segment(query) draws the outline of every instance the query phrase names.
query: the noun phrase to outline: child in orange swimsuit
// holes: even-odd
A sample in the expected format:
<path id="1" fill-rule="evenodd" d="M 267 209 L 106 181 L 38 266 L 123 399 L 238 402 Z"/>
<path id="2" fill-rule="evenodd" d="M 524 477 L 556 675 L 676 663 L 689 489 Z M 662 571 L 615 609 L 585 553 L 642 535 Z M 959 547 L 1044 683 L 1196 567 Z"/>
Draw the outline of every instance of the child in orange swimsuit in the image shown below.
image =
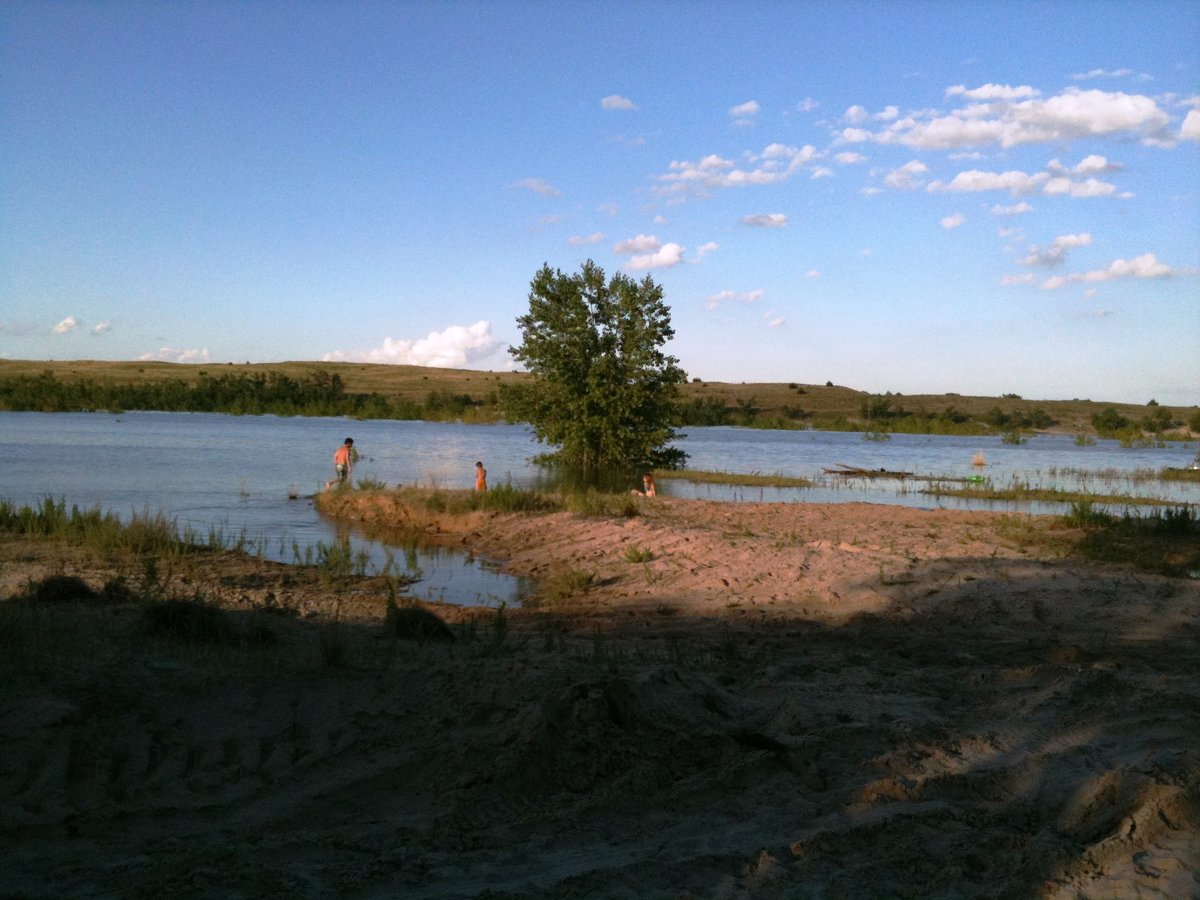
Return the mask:
<path id="1" fill-rule="evenodd" d="M 486 479 L 487 473 L 483 465 L 482 461 L 476 461 L 475 466 L 476 473 L 475 490 L 478 492 L 487 491 Z"/>

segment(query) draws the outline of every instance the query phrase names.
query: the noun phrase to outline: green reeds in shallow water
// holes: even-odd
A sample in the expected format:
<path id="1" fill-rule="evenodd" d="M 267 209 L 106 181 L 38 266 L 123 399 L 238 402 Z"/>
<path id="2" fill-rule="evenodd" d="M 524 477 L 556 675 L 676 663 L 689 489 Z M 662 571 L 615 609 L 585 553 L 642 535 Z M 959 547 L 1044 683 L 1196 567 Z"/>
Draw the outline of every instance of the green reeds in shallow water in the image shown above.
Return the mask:
<path id="1" fill-rule="evenodd" d="M 1034 502 L 1083 503 L 1121 506 L 1132 505 L 1157 506 L 1177 506 L 1179 501 L 1126 494 L 1102 494 L 1037 487 L 1016 481 L 1006 487 L 997 487 L 987 481 L 981 483 L 968 479 L 969 485 L 959 487 L 949 486 L 947 482 L 937 481 L 921 492 L 929 495 L 1018 502 Z"/>
<path id="2" fill-rule="evenodd" d="M 684 469 L 682 470 L 655 470 L 654 477 L 659 480 L 678 479 L 701 483 L 721 484 L 739 486 L 787 488 L 805 488 L 812 487 L 813 483 L 810 479 L 782 474 L 742 473 Z"/>
<path id="3" fill-rule="evenodd" d="M 205 541 L 190 530 L 179 533 L 174 522 L 161 514 L 145 512 L 131 516 L 128 522 L 124 522 L 114 513 L 101 511 L 99 507 L 83 509 L 76 505 L 67 506 L 66 501 L 47 497 L 38 506 L 16 505 L 6 500 L 0 500 L 0 532 L 41 537 L 56 537 L 85 545 L 101 551 L 126 550 L 131 552 L 176 555 L 196 550 L 223 549 L 211 543 L 218 537 L 211 533 Z"/>

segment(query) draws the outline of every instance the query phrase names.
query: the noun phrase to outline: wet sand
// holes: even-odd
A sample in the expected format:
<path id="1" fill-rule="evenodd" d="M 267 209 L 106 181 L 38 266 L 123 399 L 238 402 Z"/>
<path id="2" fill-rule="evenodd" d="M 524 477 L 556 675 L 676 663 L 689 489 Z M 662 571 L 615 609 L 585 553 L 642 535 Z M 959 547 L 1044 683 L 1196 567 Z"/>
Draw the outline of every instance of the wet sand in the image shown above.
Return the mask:
<path id="1" fill-rule="evenodd" d="M 321 499 L 327 513 L 368 527 L 386 525 L 490 556 L 544 586 L 530 607 L 504 612 L 425 604 L 460 631 L 454 644 L 397 642 L 383 633 L 388 587 L 381 578 L 325 582 L 315 572 L 235 557 L 180 561 L 164 578 L 176 593 L 201 591 L 235 617 L 266 621 L 278 639 L 265 650 L 194 649 L 139 638 L 135 605 L 60 604 L 55 614 L 88 623 L 100 640 L 129 642 L 123 654 L 74 654 L 51 672 L 19 673 L 0 690 L 0 896 L 257 897 L 1192 897 L 1200 883 L 1200 584 L 1059 556 L 1072 535 L 1043 519 L 855 504 L 728 504 L 655 498 L 634 518 L 472 513 L 458 518 L 405 505 L 389 493 L 350 492 Z M 48 574 L 67 571 L 97 586 L 131 564 L 52 544 L 3 539 L 0 597 Z M 322 661 L 335 609 L 347 653 L 336 667 Z"/>

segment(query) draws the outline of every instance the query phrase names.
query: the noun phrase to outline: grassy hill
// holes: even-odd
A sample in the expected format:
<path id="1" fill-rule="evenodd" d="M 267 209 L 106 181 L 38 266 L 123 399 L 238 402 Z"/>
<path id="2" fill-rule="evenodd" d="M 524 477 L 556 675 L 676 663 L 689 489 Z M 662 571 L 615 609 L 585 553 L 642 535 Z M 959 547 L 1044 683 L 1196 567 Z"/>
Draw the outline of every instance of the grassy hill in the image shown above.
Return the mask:
<path id="1" fill-rule="evenodd" d="M 1006 431 L 1005 416 L 1017 423 L 1033 420 L 1037 429 L 1064 432 L 1096 431 L 1091 417 L 1108 409 L 1137 424 L 1153 413 L 1189 425 L 1200 433 L 1200 408 L 1155 406 L 1088 400 L 1028 400 L 1012 395 L 993 397 L 954 394 L 875 395 L 842 385 L 704 382 L 697 379 L 683 386 L 683 400 L 697 410 L 719 408 L 728 412 L 733 423 L 763 426 L 902 430 L 903 417 L 942 416 L 947 424 L 962 418 L 962 430 L 978 433 L 981 428 Z M 62 382 L 83 381 L 133 385 L 180 381 L 194 386 L 206 378 L 256 376 L 276 373 L 301 380 L 320 372 L 339 375 L 348 394 L 377 394 L 391 401 L 425 404 L 432 395 L 469 397 L 476 406 L 472 420 L 481 421 L 498 418 L 496 403 L 499 386 L 529 377 L 521 373 L 466 370 L 397 365 L 311 362 L 188 364 L 142 361 L 37 361 L 0 359 L 0 381 L 49 373 Z M 1176 429 L 1175 437 L 1188 437 L 1186 429 Z"/>

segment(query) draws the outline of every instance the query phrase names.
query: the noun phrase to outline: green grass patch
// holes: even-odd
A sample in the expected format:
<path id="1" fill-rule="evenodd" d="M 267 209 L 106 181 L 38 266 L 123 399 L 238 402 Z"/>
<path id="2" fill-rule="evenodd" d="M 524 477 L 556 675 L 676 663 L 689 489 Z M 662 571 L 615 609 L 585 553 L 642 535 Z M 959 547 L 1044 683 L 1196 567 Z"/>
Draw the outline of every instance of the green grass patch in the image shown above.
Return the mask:
<path id="1" fill-rule="evenodd" d="M 625 556 L 626 561 L 636 564 L 649 562 L 655 559 L 655 555 L 653 551 L 648 548 L 636 546 L 631 546 L 626 549 Z"/>
<path id="2" fill-rule="evenodd" d="M 1146 515 L 1126 515 L 1084 525 L 1085 535 L 1074 550 L 1077 554 L 1092 560 L 1133 565 L 1138 569 L 1176 577 L 1200 577 L 1200 516 L 1191 508 L 1178 507 L 1154 511 Z"/>
<path id="3" fill-rule="evenodd" d="M 596 577 L 594 573 L 589 571 L 576 569 L 569 569 L 550 576 L 541 582 L 541 599 L 552 604 L 568 601 L 586 593 L 595 583 Z"/>
<path id="4" fill-rule="evenodd" d="M 921 493 L 943 497 L 954 497 L 1017 502 L 1052 502 L 1070 504 L 1092 504 L 1126 506 L 1132 505 L 1153 506 L 1178 506 L 1178 501 L 1159 498 L 1122 494 L 1099 494 L 1088 492 L 1038 487 L 1017 483 L 1004 487 L 997 487 L 988 482 L 976 485 L 952 486 L 942 482 L 938 482 L 925 489 Z"/>
<path id="5" fill-rule="evenodd" d="M 1163 481 L 1181 482 L 1200 483 L 1200 469 L 1194 468 L 1165 468 L 1159 471 L 1158 477 Z"/>
<path id="6" fill-rule="evenodd" d="M 759 473 L 740 473 L 705 470 L 656 470 L 654 474 L 656 479 L 661 480 L 674 479 L 702 483 L 755 487 L 796 488 L 808 488 L 814 486 L 811 479 L 795 476 L 789 476 L 778 473 L 773 474 Z"/>

